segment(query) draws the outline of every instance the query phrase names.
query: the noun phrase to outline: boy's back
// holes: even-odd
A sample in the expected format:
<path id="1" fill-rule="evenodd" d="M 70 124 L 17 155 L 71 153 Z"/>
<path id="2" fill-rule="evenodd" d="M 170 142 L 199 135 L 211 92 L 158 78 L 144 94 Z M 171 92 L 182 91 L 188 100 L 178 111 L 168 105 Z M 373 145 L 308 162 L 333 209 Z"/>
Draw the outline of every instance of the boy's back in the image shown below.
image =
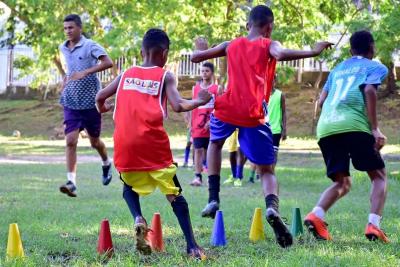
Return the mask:
<path id="1" fill-rule="evenodd" d="M 215 116 L 222 121 L 236 125 L 250 127 L 259 125 L 263 121 L 264 117 L 263 102 L 270 93 L 272 86 L 276 61 L 269 56 L 269 47 L 271 40 L 267 38 L 259 38 L 254 40 L 250 40 L 245 37 L 239 37 L 231 42 L 227 49 L 228 71 L 228 87 L 226 93 L 217 98 L 215 106 Z"/>
<path id="2" fill-rule="evenodd" d="M 157 67 L 148 68 L 138 67 L 132 67 L 124 72 L 121 78 L 118 88 L 114 115 L 115 127 L 114 138 L 115 154 L 114 156 L 116 169 L 121 172 L 132 171 L 150 171 L 165 168 L 172 164 L 172 157 L 169 140 L 166 132 L 163 126 L 163 121 L 166 114 L 166 97 L 162 92 L 164 77 L 166 72 L 163 68 Z"/>
<path id="3" fill-rule="evenodd" d="M 387 68 L 383 65 L 379 63 L 360 56 L 354 56 L 344 61 L 335 67 L 329 76 L 327 82 L 323 89 L 329 93 L 323 107 L 317 130 L 317 134 L 319 138 L 335 134 L 346 132 L 360 131 L 364 132 L 371 133 L 369 122 L 366 114 L 365 101 L 361 86 L 365 84 L 380 84 L 387 72 Z"/>

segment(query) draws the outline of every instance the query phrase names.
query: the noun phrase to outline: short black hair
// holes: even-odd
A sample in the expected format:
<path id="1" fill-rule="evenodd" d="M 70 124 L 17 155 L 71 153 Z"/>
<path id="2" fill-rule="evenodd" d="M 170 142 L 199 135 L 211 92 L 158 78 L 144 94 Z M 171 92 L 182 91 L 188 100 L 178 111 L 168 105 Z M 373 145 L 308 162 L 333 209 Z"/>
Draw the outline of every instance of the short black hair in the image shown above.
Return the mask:
<path id="1" fill-rule="evenodd" d="M 363 55 L 368 54 L 371 48 L 371 45 L 374 44 L 374 39 L 372 35 L 369 31 L 363 30 L 362 31 L 358 31 L 352 34 L 352 35 L 350 39 L 351 48 L 355 54 Z"/>
<path id="2" fill-rule="evenodd" d="M 165 31 L 155 28 L 153 28 L 148 30 L 145 34 L 143 38 L 142 47 L 146 50 L 153 50 L 151 49 L 162 50 L 169 49 L 170 41 L 168 36 Z"/>
<path id="3" fill-rule="evenodd" d="M 210 62 L 206 62 L 201 66 L 206 67 L 210 69 L 213 74 L 214 72 L 214 64 Z"/>
<path id="4" fill-rule="evenodd" d="M 265 5 L 256 5 L 250 12 L 249 19 L 249 23 L 256 27 L 262 27 L 269 23 L 271 23 L 274 21 L 274 17 L 273 13 L 271 9 Z"/>
<path id="5" fill-rule="evenodd" d="M 72 21 L 76 23 L 75 24 L 79 27 L 82 28 L 82 22 L 80 16 L 76 14 L 71 14 L 67 15 L 64 19 L 64 22 L 68 22 Z"/>

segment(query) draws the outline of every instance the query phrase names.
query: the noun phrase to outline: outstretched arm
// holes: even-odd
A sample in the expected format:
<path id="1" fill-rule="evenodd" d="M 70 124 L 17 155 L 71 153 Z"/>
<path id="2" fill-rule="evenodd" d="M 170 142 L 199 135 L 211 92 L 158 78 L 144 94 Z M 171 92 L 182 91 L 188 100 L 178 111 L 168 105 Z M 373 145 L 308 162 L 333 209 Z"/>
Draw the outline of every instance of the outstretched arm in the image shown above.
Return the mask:
<path id="1" fill-rule="evenodd" d="M 103 113 L 108 111 L 112 109 L 113 105 L 110 103 L 106 102 L 107 99 L 116 93 L 121 77 L 121 75 L 120 75 L 115 79 L 107 86 L 96 94 L 96 107 L 99 113 Z"/>
<path id="2" fill-rule="evenodd" d="M 200 90 L 198 94 L 198 98 L 190 100 L 183 99 L 179 93 L 176 86 L 176 81 L 173 74 L 169 72 L 167 72 L 164 83 L 167 98 L 172 108 L 176 112 L 183 112 L 192 110 L 200 106 L 205 104 L 210 101 L 211 95 L 206 89 Z"/>
<path id="3" fill-rule="evenodd" d="M 272 41 L 269 48 L 270 55 L 279 61 L 286 61 L 299 59 L 313 57 L 320 55 L 324 49 L 330 48 L 333 44 L 329 42 L 318 42 L 312 50 L 296 50 L 284 48 L 278 41 Z"/>
<path id="4" fill-rule="evenodd" d="M 226 49 L 229 44 L 229 42 L 224 42 L 216 46 L 209 49 L 208 48 L 208 43 L 206 39 L 204 38 L 197 38 L 195 42 L 195 45 L 196 49 L 191 56 L 191 61 L 195 63 L 198 63 L 209 59 L 226 56 Z"/>

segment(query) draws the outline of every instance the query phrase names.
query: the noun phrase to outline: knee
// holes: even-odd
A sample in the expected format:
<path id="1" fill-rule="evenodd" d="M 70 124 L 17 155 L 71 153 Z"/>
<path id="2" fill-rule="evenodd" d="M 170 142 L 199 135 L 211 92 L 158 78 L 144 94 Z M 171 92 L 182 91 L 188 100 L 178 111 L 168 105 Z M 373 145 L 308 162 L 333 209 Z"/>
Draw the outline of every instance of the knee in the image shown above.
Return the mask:
<path id="1" fill-rule="evenodd" d="M 259 174 L 262 176 L 263 174 L 267 174 L 274 175 L 274 169 L 273 165 L 257 165 L 256 168 L 257 169 Z"/>
<path id="2" fill-rule="evenodd" d="M 213 149 L 217 149 L 221 150 L 224 144 L 225 140 L 218 140 L 214 141 L 210 141 L 209 146 L 209 150 L 211 147 L 211 149 L 215 148 Z"/>
<path id="3" fill-rule="evenodd" d="M 337 181 L 337 183 L 340 187 L 344 194 L 348 193 L 350 191 L 352 184 L 352 182 L 351 177 L 347 176 Z"/>
<path id="4" fill-rule="evenodd" d="M 75 148 L 77 146 L 78 140 L 76 138 L 68 137 L 67 136 L 66 142 L 66 146 L 69 148 Z"/>
<path id="5" fill-rule="evenodd" d="M 92 139 L 90 139 L 91 147 L 94 148 L 98 148 L 100 145 L 100 139 L 96 138 Z"/>
<path id="6" fill-rule="evenodd" d="M 185 198 L 181 195 L 175 196 L 174 194 L 174 198 L 171 202 L 171 205 L 174 210 L 179 209 L 185 212 L 189 212 L 188 204 Z"/>

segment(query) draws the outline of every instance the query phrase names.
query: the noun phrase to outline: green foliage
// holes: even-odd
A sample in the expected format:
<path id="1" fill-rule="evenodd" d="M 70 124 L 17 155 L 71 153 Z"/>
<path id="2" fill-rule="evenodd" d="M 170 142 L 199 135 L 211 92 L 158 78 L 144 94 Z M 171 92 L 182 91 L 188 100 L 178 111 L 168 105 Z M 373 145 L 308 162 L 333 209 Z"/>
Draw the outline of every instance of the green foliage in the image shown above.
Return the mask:
<path id="1" fill-rule="evenodd" d="M 62 22 L 65 15 L 71 13 L 77 13 L 83 18 L 84 32 L 91 38 L 103 45 L 113 59 L 123 56 L 140 58 L 140 42 L 146 30 L 152 27 L 160 27 L 167 31 L 171 39 L 170 60 L 175 61 L 182 50 L 189 50 L 193 48 L 193 39 L 199 35 L 207 37 L 211 45 L 244 34 L 247 16 L 252 6 L 267 2 L 265 1 L 223 0 L 148 0 L 144 1 L 100 0 L 93 4 L 92 0 L 71 1 L 25 0 L 8 0 L 3 2 L 11 9 L 11 15 L 7 25 L 7 30 L 14 33 L 11 44 L 24 43 L 33 47 L 38 56 L 38 63 L 34 66 L 46 70 L 53 65 L 53 61 L 58 55 L 58 47 L 64 40 Z M 345 35 L 361 28 L 369 28 L 373 30 L 377 40 L 378 55 L 384 62 L 388 62 L 392 53 L 398 48 L 400 37 L 398 23 L 400 19 L 400 10 L 398 1 L 382 0 L 361 0 L 357 1 L 339 0 L 278 0 L 276 1 L 267 1 L 275 13 L 275 26 L 273 38 L 280 41 L 286 46 L 296 48 L 311 46 L 318 41 L 328 39 L 328 33 L 337 33 Z M 14 31 L 17 19 L 27 25 L 22 32 Z M 335 62 L 332 53 L 326 53 L 320 60 Z"/>
<path id="2" fill-rule="evenodd" d="M 295 73 L 296 73 L 295 69 L 291 67 L 287 66 L 282 66 L 278 65 L 276 69 L 276 71 L 277 81 L 279 85 L 288 85 L 293 82 Z"/>

